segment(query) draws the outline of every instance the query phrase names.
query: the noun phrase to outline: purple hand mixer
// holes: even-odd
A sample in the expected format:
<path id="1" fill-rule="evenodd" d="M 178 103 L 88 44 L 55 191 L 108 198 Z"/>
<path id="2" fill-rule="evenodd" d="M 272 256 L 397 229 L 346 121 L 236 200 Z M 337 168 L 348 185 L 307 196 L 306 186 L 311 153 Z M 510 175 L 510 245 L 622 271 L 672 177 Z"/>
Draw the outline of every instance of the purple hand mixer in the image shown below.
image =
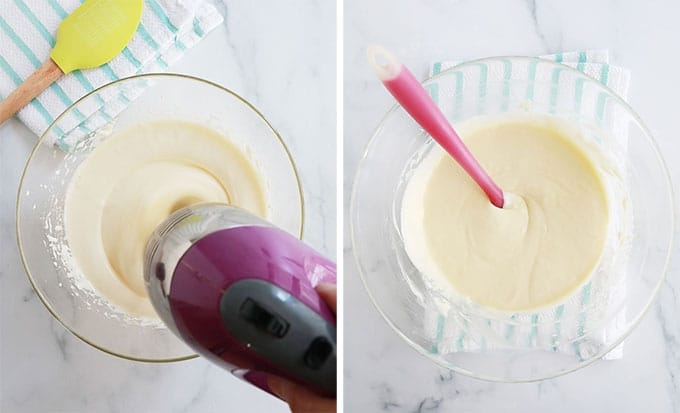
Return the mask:
<path id="1" fill-rule="evenodd" d="M 334 396 L 336 389 L 336 318 L 313 287 L 320 283 L 336 283 L 336 265 L 290 234 L 244 210 L 221 204 L 201 204 L 181 209 L 173 214 L 154 232 L 147 245 L 144 275 L 150 298 L 158 314 L 166 326 L 198 353 L 271 394 L 266 378 L 269 373 L 307 385 L 323 395 Z"/>

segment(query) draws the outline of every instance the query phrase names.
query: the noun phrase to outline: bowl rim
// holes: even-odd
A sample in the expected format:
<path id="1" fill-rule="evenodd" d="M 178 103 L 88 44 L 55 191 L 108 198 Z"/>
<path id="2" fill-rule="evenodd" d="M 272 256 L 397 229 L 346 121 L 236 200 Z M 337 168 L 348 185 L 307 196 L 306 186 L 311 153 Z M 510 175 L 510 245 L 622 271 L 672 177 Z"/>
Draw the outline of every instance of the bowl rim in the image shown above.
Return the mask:
<path id="1" fill-rule="evenodd" d="M 213 87 L 234 97 L 252 111 L 266 126 L 271 131 L 283 150 L 293 172 L 296 181 L 300 205 L 300 227 L 297 235 L 300 240 L 303 236 L 305 223 L 305 210 L 304 195 L 301 181 L 297 166 L 288 147 L 280 134 L 257 108 L 247 100 L 232 90 L 215 82 L 192 75 L 169 72 L 164 73 L 143 73 L 125 77 L 103 84 L 76 100 L 59 114 L 41 135 L 32 148 L 21 175 L 15 208 L 15 227 L 17 243 L 23 269 L 33 290 L 50 314 L 73 335 L 87 344 L 105 353 L 128 360 L 151 363 L 164 363 L 181 361 L 193 359 L 199 356 L 195 353 L 184 356 L 164 358 L 153 358 L 137 357 L 118 353 L 92 341 L 77 331 L 61 318 L 35 283 L 24 253 L 22 245 L 20 226 L 20 210 L 25 176 L 37 150 L 41 147 L 49 132 L 63 117 L 81 102 L 89 98 L 96 93 L 111 86 L 136 79 L 149 78 L 171 78 L 194 81 Z M 120 113 L 125 112 L 126 108 Z"/>
<path id="2" fill-rule="evenodd" d="M 504 60 L 533 62 L 550 65 L 588 78 L 608 92 L 615 101 L 624 108 L 639 126 L 650 146 L 662 171 L 670 208 L 670 235 L 661 273 L 641 312 L 632 319 L 627 330 L 621 336 L 602 351 L 587 359 L 576 363 L 574 367 L 539 376 L 531 376 L 509 379 L 475 372 L 448 363 L 423 348 L 408 337 L 383 310 L 368 286 L 368 270 L 362 265 L 356 250 L 356 236 L 353 217 L 357 214 L 356 200 L 358 188 L 358 180 L 372 145 L 388 120 L 401 106 L 397 102 L 385 113 L 365 145 L 353 177 L 349 205 L 349 224 L 351 246 L 354 263 L 364 288 L 371 302 L 386 323 L 417 352 L 441 367 L 474 378 L 491 382 L 510 383 L 530 383 L 555 378 L 574 372 L 590 365 L 601 359 L 620 344 L 633 332 L 652 306 L 667 275 L 675 234 L 676 209 L 672 184 L 667 167 L 657 143 L 648 127 L 628 103 L 609 87 L 583 72 L 562 63 L 536 57 L 509 55 L 500 55 L 481 58 L 462 62 L 424 79 L 420 84 L 426 84 L 447 76 L 460 68 Z"/>

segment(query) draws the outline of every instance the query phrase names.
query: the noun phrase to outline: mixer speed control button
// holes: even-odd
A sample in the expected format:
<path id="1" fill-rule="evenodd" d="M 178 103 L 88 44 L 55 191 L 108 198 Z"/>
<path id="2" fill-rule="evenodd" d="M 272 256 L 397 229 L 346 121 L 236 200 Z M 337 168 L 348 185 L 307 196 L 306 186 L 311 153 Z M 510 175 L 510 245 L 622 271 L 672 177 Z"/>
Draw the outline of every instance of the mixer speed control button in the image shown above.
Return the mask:
<path id="1" fill-rule="evenodd" d="M 280 338 L 284 337 L 289 327 L 289 323 L 285 320 L 271 313 L 250 298 L 247 298 L 240 307 L 240 315 L 260 330 L 265 332 L 273 336 Z"/>

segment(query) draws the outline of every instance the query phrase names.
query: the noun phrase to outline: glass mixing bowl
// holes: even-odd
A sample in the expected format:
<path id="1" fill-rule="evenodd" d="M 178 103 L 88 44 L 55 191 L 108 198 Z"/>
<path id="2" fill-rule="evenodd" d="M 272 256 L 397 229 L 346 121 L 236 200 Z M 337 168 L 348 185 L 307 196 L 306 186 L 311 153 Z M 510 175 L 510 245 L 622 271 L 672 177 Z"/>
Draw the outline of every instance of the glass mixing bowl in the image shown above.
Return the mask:
<path id="1" fill-rule="evenodd" d="M 622 342 L 649 308 L 662 282 L 670 253 L 674 228 L 672 192 L 668 174 L 655 142 L 641 120 L 623 100 L 597 80 L 561 64 L 527 57 L 498 57 L 474 61 L 456 66 L 425 81 L 424 86 L 434 96 L 446 117 L 455 125 L 471 117 L 510 114 L 535 114 L 557 116 L 580 130 L 586 140 L 607 158 L 618 164 L 619 189 L 628 196 L 610 203 L 616 211 L 617 234 L 610 255 L 605 254 L 590 279 L 565 301 L 540 310 L 510 313 L 484 308 L 469 301 L 436 291 L 410 260 L 404 248 L 400 220 L 403 191 L 410 174 L 434 143 L 400 106 L 395 106 L 385 115 L 367 146 L 355 177 L 350 208 L 350 226 L 353 251 L 362 280 L 374 304 L 391 327 L 414 348 L 440 365 L 462 374 L 493 381 L 516 382 L 540 380 L 572 372 L 601 358 Z"/>
<path id="2" fill-rule="evenodd" d="M 248 102 L 230 90 L 208 81 L 188 76 L 172 74 L 148 74 L 123 79 L 101 87 L 76 102 L 57 118 L 36 144 L 23 172 L 17 202 L 17 233 L 22 261 L 30 281 L 41 300 L 53 316 L 75 335 L 92 346 L 111 354 L 130 359 L 145 361 L 174 361 L 195 357 L 193 351 L 160 324 L 129 316 L 116 309 L 89 287 L 71 257 L 64 231 L 64 200 L 71 181 L 78 166 L 98 144 L 120 131 L 156 120 L 183 120 L 210 128 L 241 149 L 254 164 L 262 177 L 268 196 L 268 220 L 280 227 L 301 236 L 303 223 L 303 204 L 301 188 L 294 163 L 282 139 L 262 115 Z"/>

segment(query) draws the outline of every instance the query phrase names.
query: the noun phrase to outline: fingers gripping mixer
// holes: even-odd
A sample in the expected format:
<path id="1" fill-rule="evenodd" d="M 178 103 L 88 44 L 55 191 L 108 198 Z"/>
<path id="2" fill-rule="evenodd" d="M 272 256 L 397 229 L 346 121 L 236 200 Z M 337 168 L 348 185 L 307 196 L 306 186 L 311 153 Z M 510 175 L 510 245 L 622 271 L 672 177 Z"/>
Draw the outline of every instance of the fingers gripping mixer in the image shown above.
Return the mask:
<path id="1" fill-rule="evenodd" d="M 265 374 L 271 373 L 311 386 L 322 394 L 334 395 L 336 386 L 336 318 L 314 288 L 319 282 L 336 283 L 336 265 L 290 234 L 241 209 L 219 204 L 202 204 L 179 210 L 169 217 L 153 234 L 146 248 L 145 279 L 150 298 L 162 321 L 178 336 L 198 353 L 268 392 Z"/>

